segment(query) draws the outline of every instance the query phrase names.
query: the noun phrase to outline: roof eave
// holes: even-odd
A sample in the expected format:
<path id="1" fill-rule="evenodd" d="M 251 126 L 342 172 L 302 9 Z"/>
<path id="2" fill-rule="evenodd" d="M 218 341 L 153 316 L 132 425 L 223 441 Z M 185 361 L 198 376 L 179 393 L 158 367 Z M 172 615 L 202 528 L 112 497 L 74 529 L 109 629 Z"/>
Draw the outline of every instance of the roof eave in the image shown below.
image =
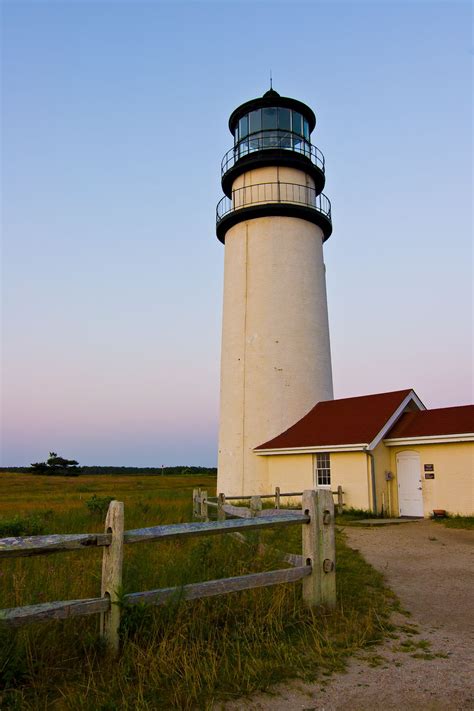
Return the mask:
<path id="1" fill-rule="evenodd" d="M 456 434 L 434 435 L 390 438 L 384 439 L 384 444 L 391 447 L 395 446 L 429 444 L 438 444 L 474 441 L 474 433 L 460 433 Z"/>
<path id="2" fill-rule="evenodd" d="M 301 447 L 289 447 L 261 449 L 254 449 L 254 454 L 266 456 L 273 455 L 296 454 L 309 454 L 321 452 L 340 452 L 363 451 L 367 449 L 368 445 L 367 443 L 354 443 L 352 444 L 328 445 Z"/>

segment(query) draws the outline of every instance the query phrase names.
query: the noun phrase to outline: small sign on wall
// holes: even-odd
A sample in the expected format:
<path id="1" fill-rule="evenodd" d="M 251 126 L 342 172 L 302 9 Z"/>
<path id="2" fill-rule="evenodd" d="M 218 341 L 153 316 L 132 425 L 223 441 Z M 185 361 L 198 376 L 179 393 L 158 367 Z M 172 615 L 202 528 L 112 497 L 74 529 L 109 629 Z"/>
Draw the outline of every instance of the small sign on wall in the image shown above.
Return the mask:
<path id="1" fill-rule="evenodd" d="M 424 469 L 425 479 L 434 479 L 435 477 L 434 468 L 434 464 L 424 464 Z"/>

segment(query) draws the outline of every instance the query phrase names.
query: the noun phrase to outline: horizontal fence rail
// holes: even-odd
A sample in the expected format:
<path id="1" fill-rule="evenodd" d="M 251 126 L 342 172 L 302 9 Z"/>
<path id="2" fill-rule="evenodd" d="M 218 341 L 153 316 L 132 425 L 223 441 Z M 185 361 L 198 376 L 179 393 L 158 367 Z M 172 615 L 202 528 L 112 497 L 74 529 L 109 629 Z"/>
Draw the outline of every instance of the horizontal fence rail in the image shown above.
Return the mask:
<path id="1" fill-rule="evenodd" d="M 216 221 L 217 225 L 229 213 L 255 205 L 275 203 L 279 203 L 303 205 L 324 215 L 331 221 L 331 204 L 326 195 L 317 192 L 315 188 L 301 184 L 278 182 L 268 182 L 242 187 L 232 191 L 232 198 L 224 197 L 218 203 L 216 209 Z"/>
<path id="2" fill-rule="evenodd" d="M 298 567 L 215 580 L 181 586 L 127 594 L 123 598 L 125 604 L 133 605 L 145 603 L 157 606 L 166 604 L 169 600 L 174 599 L 192 600 L 235 592 L 297 581 L 311 574 L 313 567 L 303 564 L 302 557 L 298 557 Z M 109 612 L 112 603 L 108 597 L 46 603 L 2 610 L 1 621 L 12 627 L 17 627 L 29 623 L 55 619 L 65 619 L 77 616 Z"/>
<path id="3" fill-rule="evenodd" d="M 183 538 L 205 535 L 215 535 L 232 531 L 241 528 L 248 530 L 278 525 L 282 526 L 307 523 L 309 519 L 296 513 L 289 512 L 279 516 L 277 523 L 269 511 L 267 516 L 261 518 L 257 521 L 236 521 L 232 520 L 221 522 L 197 522 L 150 527 L 125 531 L 122 540 L 126 544 Z M 52 536 L 32 536 L 24 539 L 18 538 L 10 538 L 0 539 L 0 558 L 24 557 L 72 551 L 94 546 L 108 546 L 111 542 L 111 534 L 85 534 L 76 536 L 56 534 Z M 81 541 L 88 541 L 84 545 Z"/>
<path id="4" fill-rule="evenodd" d="M 154 591 L 135 593 L 125 596 L 126 601 L 130 604 L 136 604 L 146 602 L 155 605 L 163 605 L 176 596 L 182 596 L 182 599 L 191 600 L 262 587 L 272 586 L 278 584 L 298 581 L 312 573 L 312 568 L 308 564 L 290 569 L 285 569 L 216 580 L 170 588 L 161 589 Z"/>
<path id="5" fill-rule="evenodd" d="M 289 131 L 272 129 L 274 130 L 264 130 L 257 133 L 251 134 L 240 141 L 224 155 L 221 164 L 221 176 L 225 175 L 239 160 L 257 152 L 268 150 L 277 151 L 292 151 L 304 156 L 309 160 L 323 172 L 325 169 L 325 161 L 323 152 L 300 135 Z"/>
<path id="6" fill-rule="evenodd" d="M 263 509 L 259 496 L 240 497 L 250 501 L 250 508 L 225 504 L 225 495 L 219 494 L 216 502 L 209 502 L 206 491 L 194 490 L 193 495 L 193 514 L 207 519 L 208 504 L 216 504 L 218 520 L 154 526 L 123 531 L 124 511 L 123 503 L 116 501 L 110 503 L 103 534 L 82 534 L 20 537 L 0 539 L 0 557 L 19 557 L 43 555 L 84 549 L 99 546 L 103 547 L 101 597 L 86 599 L 48 602 L 0 610 L 0 623 L 13 627 L 39 621 L 100 614 L 100 630 L 110 654 L 115 655 L 119 652 L 119 631 L 121 606 L 139 604 L 162 605 L 173 598 L 191 600 L 303 580 L 303 603 L 311 608 L 322 603 L 332 608 L 335 604 L 335 586 L 334 509 L 331 491 L 306 491 L 302 493 L 302 508 L 297 511 L 274 509 Z M 205 535 L 229 534 L 246 544 L 245 532 L 294 525 L 302 526 L 302 556 L 276 550 L 263 543 L 258 544 L 259 553 L 268 552 L 293 567 L 167 588 L 126 594 L 119 597 L 122 581 L 123 544 L 159 541 Z M 236 517 L 225 521 L 227 514 Z M 275 497 L 280 495 L 277 487 Z"/>
<path id="7" fill-rule="evenodd" d="M 66 619 L 71 617 L 102 613 L 109 611 L 111 604 L 110 598 L 105 597 L 97 598 L 52 602 L 0 610 L 0 622 L 11 627 L 18 627 L 28 623 L 37 622 L 53 619 Z"/>
<path id="8" fill-rule="evenodd" d="M 235 501 L 239 502 L 248 501 L 257 498 L 261 500 L 266 499 L 275 499 L 275 509 L 280 509 L 281 502 L 281 498 L 285 498 L 302 497 L 303 491 L 293 492 L 281 492 L 280 487 L 276 486 L 273 494 L 259 494 L 257 497 L 248 495 L 234 496 L 226 496 L 222 493 L 214 497 L 208 497 L 206 492 L 201 492 L 200 488 L 194 490 L 193 497 L 194 504 L 193 509 L 196 516 L 199 512 L 199 506 L 202 505 L 202 499 L 205 498 L 208 506 L 219 509 L 230 501 Z M 344 492 L 342 486 L 338 485 L 336 490 L 332 491 L 332 495 L 337 498 L 337 508 L 338 514 L 342 514 L 344 505 L 343 496 Z M 240 506 L 236 511 L 244 511 Z M 227 506 L 227 513 L 231 513 Z M 266 509 L 266 515 L 270 510 Z"/>
<path id="9" fill-rule="evenodd" d="M 254 520 L 232 520 L 217 522 L 212 521 L 191 523 L 175 524 L 132 530 L 124 533 L 124 543 L 132 543 L 145 542 L 203 535 L 215 535 L 241 529 L 250 530 L 278 525 L 279 526 L 296 525 L 309 522 L 309 517 L 293 512 L 289 512 L 279 516 L 277 520 L 271 515 Z"/>
<path id="10" fill-rule="evenodd" d="M 257 496 L 261 499 L 268 499 L 275 498 L 279 495 L 281 497 L 301 497 L 303 493 L 302 491 L 298 492 L 280 492 L 277 486 L 278 494 L 277 492 L 270 494 L 260 494 Z M 242 501 L 251 500 L 254 496 L 225 496 L 226 501 Z"/>
<path id="11" fill-rule="evenodd" d="M 25 557 L 63 552 L 87 548 L 108 546 L 111 542 L 111 534 L 106 533 L 104 534 L 75 534 L 67 535 L 57 534 L 46 536 L 12 537 L 0 539 L 0 558 L 13 557 Z"/>

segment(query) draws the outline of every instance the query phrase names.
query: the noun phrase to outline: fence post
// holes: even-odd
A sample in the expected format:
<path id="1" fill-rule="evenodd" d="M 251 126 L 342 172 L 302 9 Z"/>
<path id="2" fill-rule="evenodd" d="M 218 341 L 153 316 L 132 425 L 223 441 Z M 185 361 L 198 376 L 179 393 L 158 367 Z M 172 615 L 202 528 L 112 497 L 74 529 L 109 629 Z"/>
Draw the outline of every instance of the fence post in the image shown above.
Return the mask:
<path id="1" fill-rule="evenodd" d="M 250 502 L 250 510 L 252 514 L 252 518 L 258 515 L 258 512 L 262 510 L 262 500 L 260 496 L 252 496 Z"/>
<path id="2" fill-rule="evenodd" d="M 280 487 L 276 486 L 278 487 L 275 487 L 275 509 L 280 509 Z"/>
<path id="3" fill-rule="evenodd" d="M 197 489 L 193 489 L 193 516 L 197 518 L 200 514 L 200 505 L 199 501 L 200 497 L 200 488 L 195 488 Z"/>
<path id="4" fill-rule="evenodd" d="M 201 490 L 201 498 L 200 515 L 202 520 L 204 521 L 208 521 L 208 514 L 207 495 L 207 491 L 205 490 Z"/>
<path id="5" fill-rule="evenodd" d="M 221 492 L 218 496 L 217 503 L 218 504 L 217 509 L 217 519 L 218 521 L 222 521 L 226 520 L 226 516 L 224 508 L 225 502 L 225 494 Z"/>
<path id="6" fill-rule="evenodd" d="M 340 516 L 343 512 L 343 490 L 341 485 L 339 485 L 337 489 L 337 497 L 338 503 L 337 507 L 338 513 Z"/>
<path id="7" fill-rule="evenodd" d="M 310 517 L 310 522 L 302 525 L 302 552 L 304 564 L 312 566 L 312 574 L 304 578 L 302 591 L 304 604 L 311 608 L 315 607 L 321 603 L 320 577 L 318 547 L 318 515 L 317 496 L 316 491 L 310 490 L 305 490 L 302 496 L 302 512 Z"/>
<path id="8" fill-rule="evenodd" d="M 111 542 L 109 546 L 105 546 L 103 552 L 102 567 L 101 596 L 110 598 L 110 609 L 100 615 L 100 635 L 104 638 L 108 652 L 115 657 L 119 650 L 119 639 L 120 609 L 117 603 L 122 583 L 123 547 L 124 517 L 124 503 L 114 500 L 109 505 L 105 523 L 105 532 L 111 534 Z"/>
<path id="9" fill-rule="evenodd" d="M 317 494 L 318 521 L 319 525 L 318 535 L 319 539 L 318 551 L 319 557 L 319 563 L 317 571 L 320 581 L 320 598 L 321 604 L 331 608 L 335 607 L 336 603 L 335 540 L 334 509 L 334 502 L 331 490 L 320 489 Z"/>

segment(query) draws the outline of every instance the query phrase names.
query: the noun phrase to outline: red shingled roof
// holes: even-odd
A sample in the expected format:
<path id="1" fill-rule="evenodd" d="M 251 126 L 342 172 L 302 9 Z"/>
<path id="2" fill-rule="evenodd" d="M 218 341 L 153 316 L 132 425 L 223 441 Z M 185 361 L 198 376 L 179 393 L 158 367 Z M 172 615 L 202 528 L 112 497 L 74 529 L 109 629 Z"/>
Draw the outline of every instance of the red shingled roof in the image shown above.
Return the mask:
<path id="1" fill-rule="evenodd" d="M 451 435 L 470 433 L 474 432 L 474 405 L 464 405 L 466 406 L 449 407 L 416 412 L 405 413 L 398 421 L 386 436 L 387 439 L 396 438 Z"/>
<path id="2" fill-rule="evenodd" d="M 256 448 L 256 450 L 321 446 L 352 444 L 370 444 L 404 400 L 413 391 L 408 389 L 400 391 L 318 402 L 313 409 L 295 424 L 279 435 Z"/>

